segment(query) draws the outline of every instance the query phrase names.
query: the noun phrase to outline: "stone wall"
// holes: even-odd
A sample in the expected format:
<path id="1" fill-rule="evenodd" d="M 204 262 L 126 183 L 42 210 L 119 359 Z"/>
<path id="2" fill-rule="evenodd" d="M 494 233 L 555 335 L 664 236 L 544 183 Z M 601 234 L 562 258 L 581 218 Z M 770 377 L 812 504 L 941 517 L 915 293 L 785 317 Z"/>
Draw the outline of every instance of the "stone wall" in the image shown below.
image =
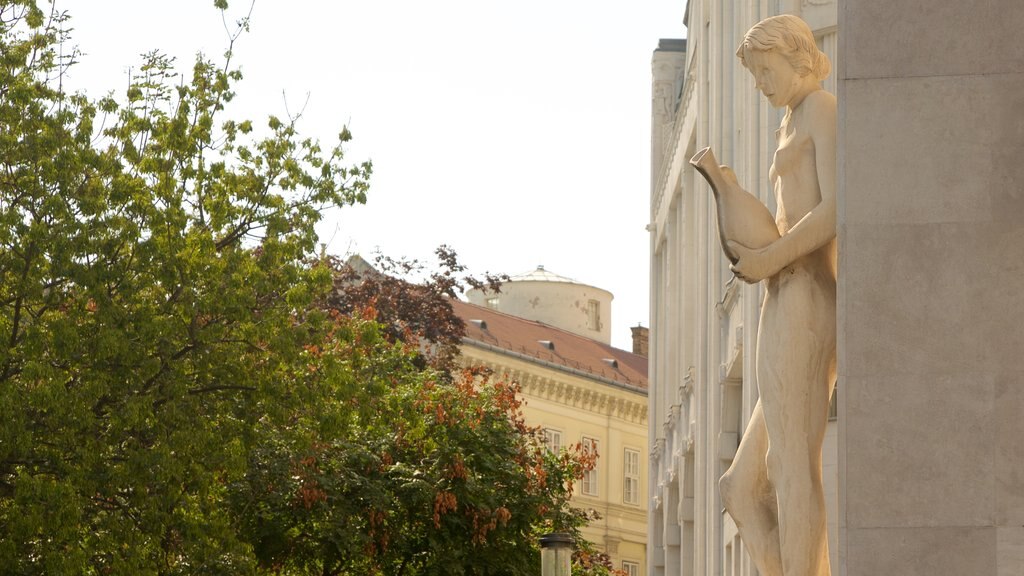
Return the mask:
<path id="1" fill-rule="evenodd" d="M 1024 205 L 1024 40 L 1024 5 L 1018 0 L 992 0 L 979 2 L 862 0 L 840 4 L 839 192 L 840 284 L 839 289 L 840 571 L 842 575 L 1017 576 L 1024 574 Z"/>

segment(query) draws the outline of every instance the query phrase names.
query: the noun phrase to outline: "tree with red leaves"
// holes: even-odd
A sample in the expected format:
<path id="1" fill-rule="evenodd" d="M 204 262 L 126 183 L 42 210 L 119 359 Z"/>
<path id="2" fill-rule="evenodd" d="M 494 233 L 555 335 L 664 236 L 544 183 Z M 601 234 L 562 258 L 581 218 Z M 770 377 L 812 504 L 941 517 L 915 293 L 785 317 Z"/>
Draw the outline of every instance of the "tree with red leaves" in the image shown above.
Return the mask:
<path id="1" fill-rule="evenodd" d="M 435 251 L 438 267 L 419 282 L 408 279 L 414 276 L 423 276 L 425 267 L 421 262 L 378 255 L 373 266 L 357 256 L 350 257 L 347 261 L 331 260 L 335 281 L 335 289 L 326 302 L 327 307 L 345 314 L 352 314 L 360 310 L 372 310 L 374 319 L 381 324 L 390 341 L 421 345 L 421 361 L 444 371 L 454 369 L 465 327 L 462 321 L 454 312 L 450 301 L 468 288 L 478 288 L 498 292 L 502 281 L 507 280 L 507 276 L 486 274 L 481 279 L 468 274 L 465 266 L 459 262 L 456 252 L 448 246 L 440 246 Z"/>
<path id="2" fill-rule="evenodd" d="M 312 390 L 299 421 L 264 437 L 274 441 L 262 446 L 247 481 L 234 487 L 246 532 L 260 557 L 260 565 L 291 574 L 457 574 L 500 575 L 535 574 L 539 564 L 539 535 L 555 531 L 571 532 L 579 545 L 573 572 L 578 575 L 611 574 L 608 559 L 580 537 L 579 528 L 592 518 L 568 504 L 574 484 L 598 457 L 577 445 L 554 455 L 546 449 L 540 431 L 525 424 L 518 386 L 477 367 L 459 367 L 457 354 L 464 328 L 449 302 L 464 286 L 486 286 L 497 291 L 500 278 L 489 276 L 482 282 L 466 277 L 451 248 L 437 250 L 441 271 L 424 276 L 418 263 L 378 258 L 379 271 L 357 259 L 331 264 L 335 277 L 334 290 L 324 301 L 339 327 L 319 348 L 309 351 L 306 374 Z M 418 283 L 406 279 L 411 272 L 426 277 Z"/>
<path id="3" fill-rule="evenodd" d="M 299 403 L 293 403 L 294 419 L 262 430 L 247 478 L 230 486 L 235 513 L 264 570 L 286 574 L 534 575 L 539 563 L 538 537 L 550 531 L 576 531 L 585 518 L 568 504 L 573 484 L 593 462 L 576 450 L 548 453 L 538 432 L 523 422 L 517 384 L 494 378 L 484 369 L 468 368 L 446 373 L 419 365 L 419 346 L 390 341 L 388 328 L 375 321 L 372 309 L 361 316 L 335 315 L 336 329 L 320 348 L 306 350 L 302 372 L 292 374 Z"/>

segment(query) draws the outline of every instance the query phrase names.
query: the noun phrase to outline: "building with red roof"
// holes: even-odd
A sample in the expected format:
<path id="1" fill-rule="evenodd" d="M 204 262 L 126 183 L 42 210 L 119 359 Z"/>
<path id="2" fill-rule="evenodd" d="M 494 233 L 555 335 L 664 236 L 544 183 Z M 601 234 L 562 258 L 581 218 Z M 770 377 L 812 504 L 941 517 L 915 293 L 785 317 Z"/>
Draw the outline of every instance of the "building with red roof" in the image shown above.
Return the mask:
<path id="1" fill-rule="evenodd" d="M 491 368 L 496 374 L 516 380 L 521 385 L 526 422 L 543 428 L 550 449 L 581 444 L 595 449 L 599 456 L 596 468 L 582 479 L 573 498 L 575 506 L 596 511 L 601 517 L 583 530 L 583 535 L 609 555 L 615 567 L 636 575 L 646 572 L 648 463 L 648 362 L 646 356 L 609 345 L 611 293 L 550 273 L 540 267 L 536 271 L 511 278 L 496 295 L 471 290 L 467 297 L 479 303 L 453 302 L 456 314 L 467 324 L 462 350 L 465 362 Z M 646 328 L 634 328 L 635 351 L 646 352 Z"/>

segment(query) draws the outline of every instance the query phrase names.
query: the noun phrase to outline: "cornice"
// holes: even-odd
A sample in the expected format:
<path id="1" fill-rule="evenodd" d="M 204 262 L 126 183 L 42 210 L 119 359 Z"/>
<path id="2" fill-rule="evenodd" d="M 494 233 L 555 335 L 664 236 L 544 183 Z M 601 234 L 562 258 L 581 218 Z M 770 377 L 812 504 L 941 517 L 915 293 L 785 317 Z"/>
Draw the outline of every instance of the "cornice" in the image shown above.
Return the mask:
<path id="1" fill-rule="evenodd" d="M 611 517 L 612 514 L 640 523 L 646 521 L 647 511 L 642 504 L 632 505 L 628 505 L 606 500 L 599 497 L 589 496 L 573 493 L 573 503 L 577 508 L 590 509 L 599 512 L 605 517 Z"/>
<path id="2" fill-rule="evenodd" d="M 553 362 L 527 354 L 522 353 L 467 337 L 463 337 L 463 354 L 466 346 L 495 353 L 546 369 L 562 372 L 600 384 L 606 385 L 632 393 L 647 396 L 648 390 L 635 384 L 614 379 L 599 375 L 592 372 Z"/>
<path id="3" fill-rule="evenodd" d="M 593 413 L 615 418 L 632 423 L 646 425 L 648 412 L 646 397 L 642 397 L 637 400 L 632 400 L 610 392 L 601 390 L 602 383 L 595 383 L 591 386 L 580 385 L 490 361 L 477 360 L 473 363 L 481 365 L 499 374 L 505 374 L 511 379 L 519 383 L 524 397 L 541 399 Z"/>

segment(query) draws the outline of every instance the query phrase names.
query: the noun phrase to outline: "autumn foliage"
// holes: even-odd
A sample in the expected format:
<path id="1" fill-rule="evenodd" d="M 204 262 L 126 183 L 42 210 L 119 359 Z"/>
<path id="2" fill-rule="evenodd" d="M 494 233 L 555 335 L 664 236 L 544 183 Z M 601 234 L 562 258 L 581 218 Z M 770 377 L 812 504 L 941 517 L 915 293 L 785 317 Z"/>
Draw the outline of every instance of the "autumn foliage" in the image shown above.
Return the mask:
<path id="1" fill-rule="evenodd" d="M 497 292 L 507 276 L 487 274 L 480 278 L 469 274 L 453 249 L 447 246 L 440 246 L 434 251 L 438 262 L 431 268 L 416 260 L 398 259 L 378 254 L 372 265 L 356 255 L 345 260 L 329 259 L 334 278 L 334 288 L 324 305 L 348 315 L 360 313 L 380 323 L 388 339 L 419 345 L 419 361 L 446 372 L 454 369 L 465 327 L 462 321 L 454 312 L 451 301 L 470 287 Z M 418 281 L 412 280 L 416 275 L 421 277 Z"/>
<path id="2" fill-rule="evenodd" d="M 329 386 L 346 364 L 356 372 L 342 379 L 353 385 L 333 399 L 311 394 L 302 418 L 296 424 L 267 435 L 275 441 L 259 448 L 259 463 L 234 490 L 240 508 L 260 500 L 259 509 L 245 515 L 245 533 L 261 553 L 260 564 L 289 573 L 430 574 L 530 574 L 537 563 L 536 535 L 557 520 L 571 524 L 575 520 L 567 504 L 572 483 L 579 469 L 568 454 L 550 455 L 521 418 L 516 386 L 473 368 L 442 378 L 436 370 L 417 367 L 415 352 L 404 343 L 390 343 L 378 323 L 360 318 L 338 317 L 339 329 L 332 349 L 322 350 L 307 371 L 311 387 Z"/>

